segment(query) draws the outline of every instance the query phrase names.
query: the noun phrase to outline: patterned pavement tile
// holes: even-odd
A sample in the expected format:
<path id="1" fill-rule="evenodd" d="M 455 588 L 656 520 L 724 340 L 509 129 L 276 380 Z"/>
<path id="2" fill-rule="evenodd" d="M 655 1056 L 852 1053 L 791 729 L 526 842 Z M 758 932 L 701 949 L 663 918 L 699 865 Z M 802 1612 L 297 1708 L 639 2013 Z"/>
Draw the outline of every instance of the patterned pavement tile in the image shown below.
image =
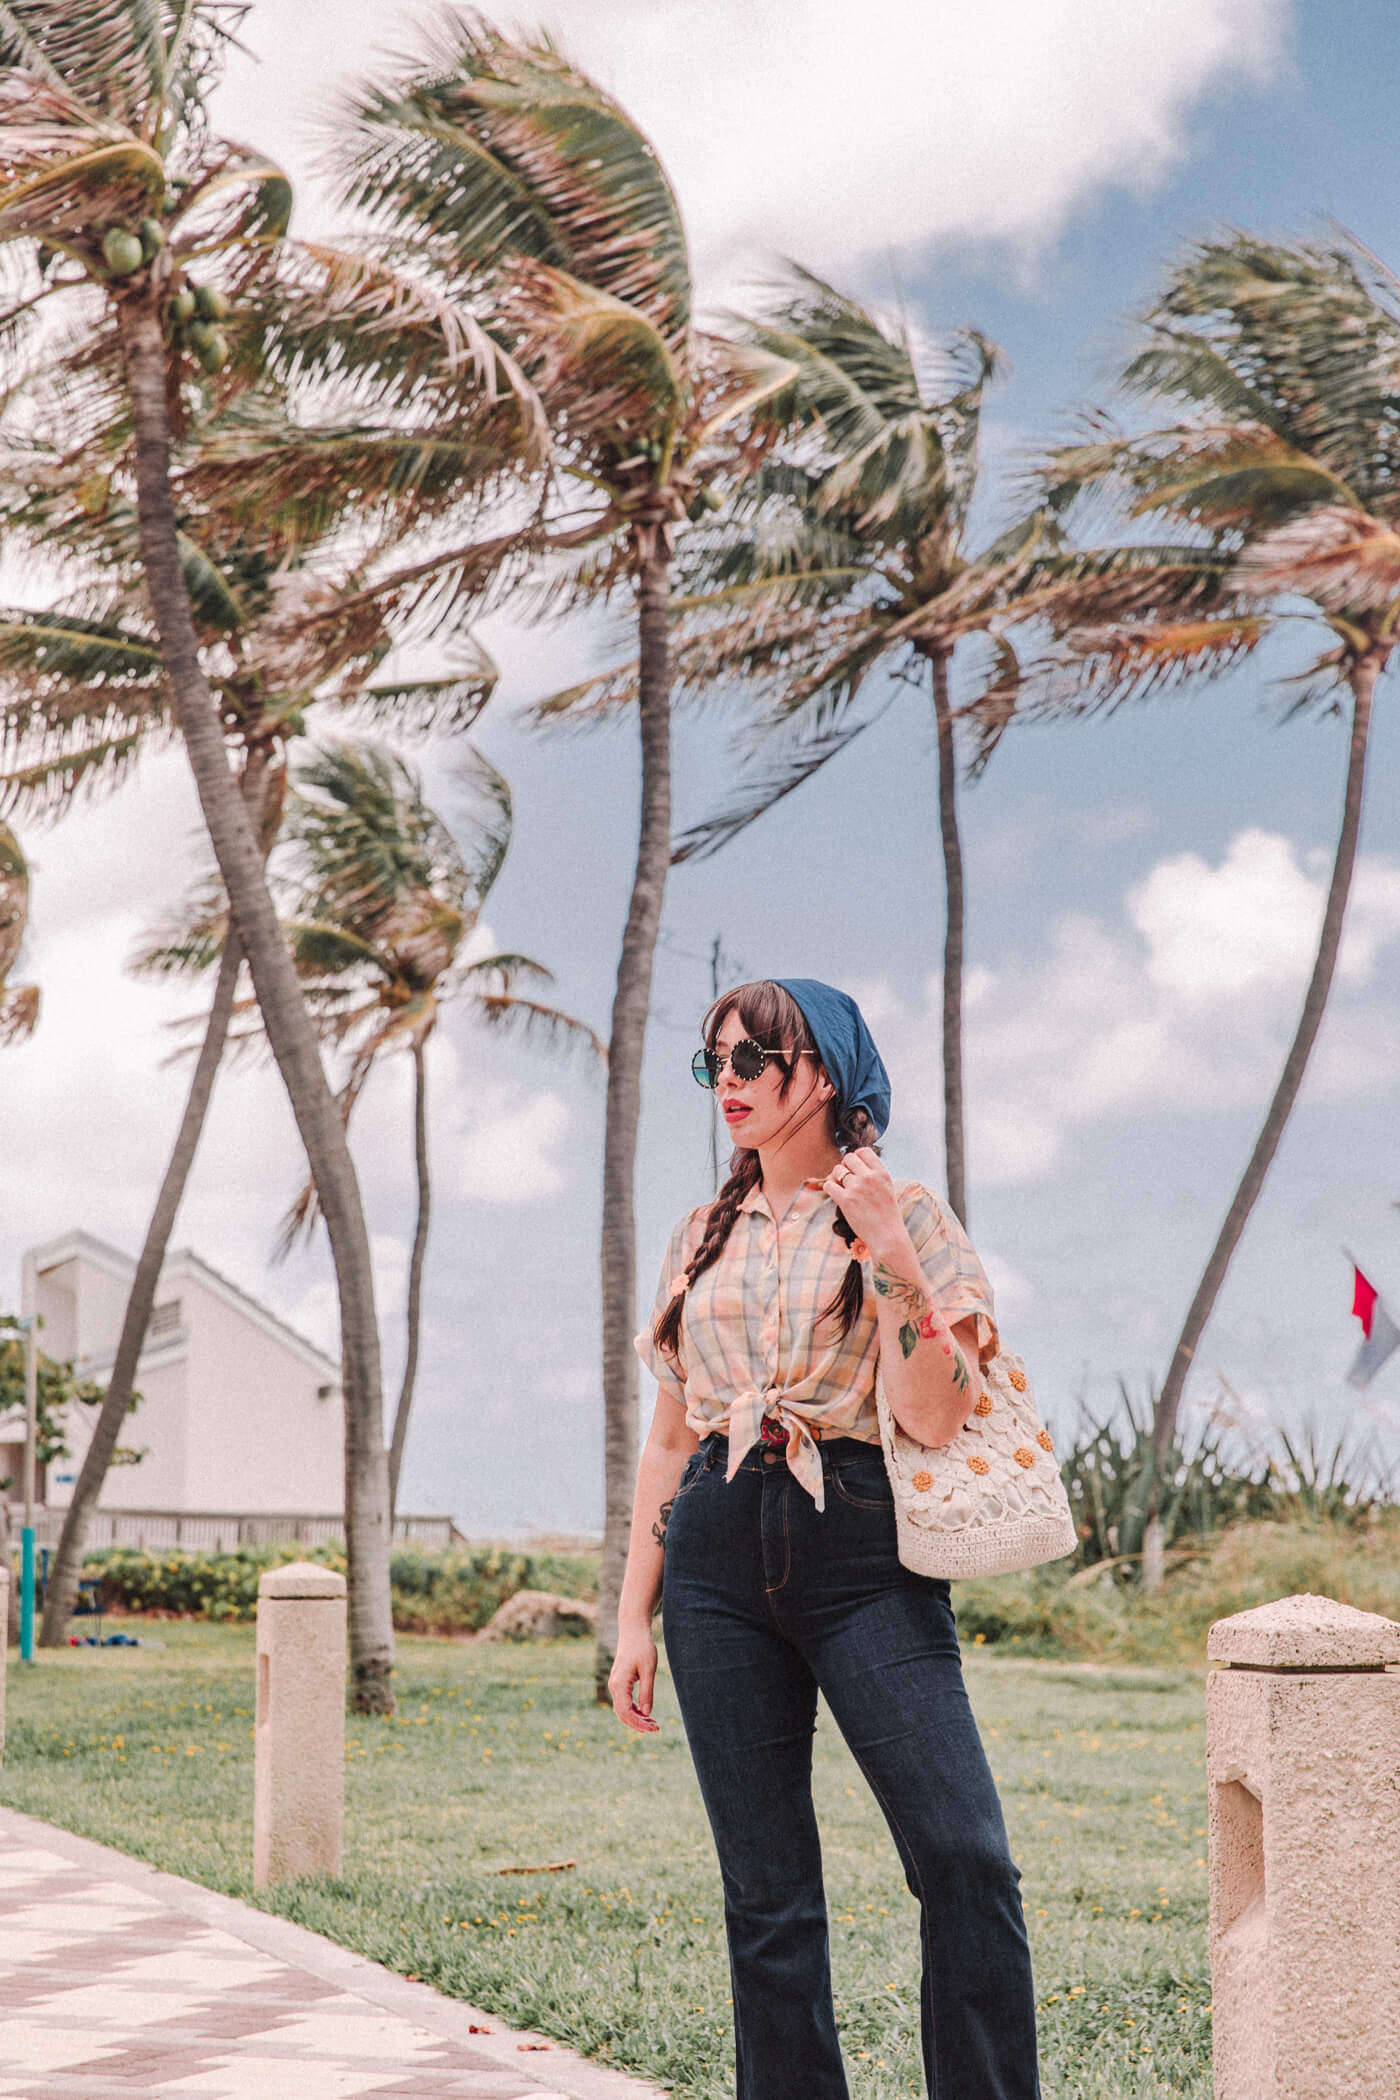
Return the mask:
<path id="1" fill-rule="evenodd" d="M 556 2044 L 535 2078 L 511 2053 L 533 2046 L 504 2026 L 280 1921 L 0 1808 L 0 2100 L 145 2100 L 187 2094 L 194 2100 L 595 2100 L 648 2100 L 655 2089 L 587 2064 Z M 32 1842 L 37 1831 L 53 1836 L 53 1848 Z"/>

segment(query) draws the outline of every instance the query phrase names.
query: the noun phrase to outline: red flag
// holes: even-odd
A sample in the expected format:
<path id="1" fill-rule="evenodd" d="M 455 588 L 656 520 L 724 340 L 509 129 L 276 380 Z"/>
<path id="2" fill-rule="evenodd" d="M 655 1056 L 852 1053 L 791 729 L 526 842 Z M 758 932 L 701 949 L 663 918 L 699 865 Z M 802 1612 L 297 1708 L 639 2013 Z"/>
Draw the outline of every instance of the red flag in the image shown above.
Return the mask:
<path id="1" fill-rule="evenodd" d="M 1363 1331 L 1363 1342 L 1347 1375 L 1348 1382 L 1359 1390 L 1366 1388 L 1380 1369 L 1400 1347 L 1400 1325 L 1393 1318 L 1378 1292 L 1353 1261 L 1354 1279 L 1353 1314 L 1360 1320 Z"/>

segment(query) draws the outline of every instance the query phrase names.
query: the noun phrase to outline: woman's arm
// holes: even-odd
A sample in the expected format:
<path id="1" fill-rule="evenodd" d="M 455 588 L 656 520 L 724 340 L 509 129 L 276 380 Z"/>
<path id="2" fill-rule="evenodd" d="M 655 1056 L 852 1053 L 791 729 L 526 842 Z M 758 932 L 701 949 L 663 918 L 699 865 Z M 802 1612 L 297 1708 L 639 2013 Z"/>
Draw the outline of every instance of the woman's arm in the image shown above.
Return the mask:
<path id="1" fill-rule="evenodd" d="M 910 1437 L 932 1448 L 948 1443 L 962 1427 L 979 1397 L 977 1323 L 972 1315 L 950 1327 L 934 1305 L 917 1254 L 902 1216 L 895 1185 L 877 1154 L 865 1147 L 844 1156 L 839 1181 L 829 1177 L 822 1186 L 836 1201 L 869 1255 L 876 1300 L 884 1388 L 894 1417 Z"/>
<path id="2" fill-rule="evenodd" d="M 673 1497 L 686 1460 L 698 1447 L 699 1438 L 687 1424 L 683 1402 L 659 1390 L 652 1424 L 639 1462 L 628 1557 L 619 1606 L 618 1645 L 609 1678 L 609 1692 L 619 1721 L 639 1732 L 655 1732 L 659 1726 L 651 1716 L 657 1653 L 650 1626 L 661 1591 L 665 1534 Z"/>

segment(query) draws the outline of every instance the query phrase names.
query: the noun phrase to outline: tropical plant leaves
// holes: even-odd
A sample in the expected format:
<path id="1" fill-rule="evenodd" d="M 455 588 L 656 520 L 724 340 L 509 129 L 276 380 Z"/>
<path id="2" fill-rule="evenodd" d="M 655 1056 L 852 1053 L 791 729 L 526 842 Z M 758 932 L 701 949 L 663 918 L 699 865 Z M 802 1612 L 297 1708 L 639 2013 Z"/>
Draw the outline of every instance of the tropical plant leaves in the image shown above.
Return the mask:
<path id="1" fill-rule="evenodd" d="M 636 310 L 676 353 L 690 328 L 690 269 L 683 220 L 656 152 L 623 109 L 542 38 L 516 44 L 475 15 L 443 20 L 422 63 L 394 87 L 362 89 L 348 104 L 354 144 L 341 187 L 346 199 L 407 231 L 425 229 L 449 252 L 467 282 L 521 258 L 545 264 Z"/>

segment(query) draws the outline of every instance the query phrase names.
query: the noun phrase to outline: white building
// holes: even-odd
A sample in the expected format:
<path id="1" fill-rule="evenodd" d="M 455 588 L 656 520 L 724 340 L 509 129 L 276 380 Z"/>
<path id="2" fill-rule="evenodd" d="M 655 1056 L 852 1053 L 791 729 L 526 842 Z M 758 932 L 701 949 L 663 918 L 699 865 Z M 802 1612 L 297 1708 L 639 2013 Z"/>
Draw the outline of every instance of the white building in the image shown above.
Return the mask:
<path id="1" fill-rule="evenodd" d="M 113 1466 L 103 1487 L 100 1509 L 111 1512 L 330 1517 L 343 1509 L 343 1417 L 339 1365 L 191 1252 L 181 1249 L 166 1259 L 135 1383 L 141 1404 L 128 1418 L 120 1442 L 146 1453 L 138 1464 Z M 78 1374 L 102 1383 L 110 1372 L 135 1263 L 91 1235 L 76 1230 L 25 1257 L 22 1312 L 41 1316 L 40 1346 L 50 1358 L 74 1361 Z M 66 1508 L 92 1426 L 90 1411 L 76 1407 L 65 1428 L 74 1456 L 52 1462 L 38 1492 L 48 1512 Z M 10 1502 L 17 1500 L 24 1425 L 12 1419 L 0 1424 L 0 1477 L 10 1475 Z M 188 1542 L 214 1544 L 216 1539 L 191 1526 Z M 152 1527 L 150 1543 L 166 1542 L 168 1527 Z M 117 1524 L 114 1535 L 131 1536 L 131 1526 Z"/>

